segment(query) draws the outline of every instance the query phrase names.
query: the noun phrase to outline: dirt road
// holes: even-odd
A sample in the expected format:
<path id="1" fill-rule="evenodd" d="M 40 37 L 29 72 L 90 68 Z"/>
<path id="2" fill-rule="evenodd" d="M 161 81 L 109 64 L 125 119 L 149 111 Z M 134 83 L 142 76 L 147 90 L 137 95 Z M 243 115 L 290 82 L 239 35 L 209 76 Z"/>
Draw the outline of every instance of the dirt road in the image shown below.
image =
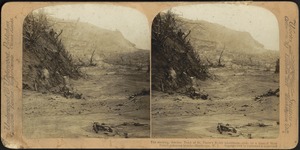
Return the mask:
<path id="1" fill-rule="evenodd" d="M 62 137 L 67 138 L 82 137 L 121 138 L 144 138 L 149 137 L 150 133 L 150 114 L 150 99 L 149 95 L 142 95 L 129 98 L 130 96 L 140 92 L 144 89 L 149 90 L 149 76 L 145 70 L 138 71 L 133 68 L 122 66 L 111 66 L 106 68 L 94 67 L 83 68 L 83 70 L 88 75 L 86 79 L 83 78 L 75 81 L 71 81 L 75 90 L 83 94 L 83 99 L 68 98 L 68 99 L 58 94 L 46 93 L 42 94 L 34 91 L 23 90 L 23 135 L 29 138 L 53 138 Z M 95 133 L 93 129 L 93 122 L 103 123 L 113 129 L 112 133 L 103 132 Z"/>
<path id="2" fill-rule="evenodd" d="M 169 138 L 253 138 L 276 138 L 279 133 L 279 97 L 275 96 L 264 97 L 256 101 L 254 97 L 264 94 L 270 89 L 274 90 L 279 87 L 279 75 L 272 72 L 255 69 L 240 69 L 218 68 L 214 68 L 209 71 L 217 77 L 214 79 L 209 79 L 205 81 L 196 81 L 198 87 L 208 93 L 209 97 L 207 100 L 198 99 L 194 99 L 178 94 L 170 94 L 152 91 L 152 137 Z M 226 133 L 220 134 L 217 129 L 218 123 L 229 124 L 237 129 L 237 133 Z"/>

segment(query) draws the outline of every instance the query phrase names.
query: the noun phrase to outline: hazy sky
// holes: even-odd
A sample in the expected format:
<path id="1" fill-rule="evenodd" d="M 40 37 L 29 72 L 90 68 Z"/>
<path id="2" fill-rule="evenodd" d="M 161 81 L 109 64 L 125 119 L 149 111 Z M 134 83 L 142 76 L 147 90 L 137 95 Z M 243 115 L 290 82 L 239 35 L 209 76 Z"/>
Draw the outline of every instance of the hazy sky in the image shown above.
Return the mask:
<path id="1" fill-rule="evenodd" d="M 178 14 L 182 17 L 195 20 L 205 20 L 209 22 L 216 23 L 235 30 L 249 32 L 253 38 L 265 46 L 266 49 L 279 50 L 279 29 L 277 20 L 275 16 L 269 10 L 259 7 L 255 6 L 230 4 L 201 4 L 197 5 L 192 5 L 175 7 L 171 9 L 174 13 Z"/>
<path id="2" fill-rule="evenodd" d="M 64 19 L 73 20 L 77 20 L 79 17 L 81 22 L 86 22 L 100 27 L 106 29 L 115 31 L 114 30 L 118 29 L 123 35 L 127 39 L 136 45 L 137 48 L 147 49 L 150 50 L 151 41 L 150 32 L 150 28 L 148 25 L 148 21 L 145 15 L 138 11 L 134 9 L 126 7 L 112 5 L 94 4 L 74 4 L 70 5 L 65 5 L 51 6 L 43 8 L 42 9 L 51 16 Z"/>

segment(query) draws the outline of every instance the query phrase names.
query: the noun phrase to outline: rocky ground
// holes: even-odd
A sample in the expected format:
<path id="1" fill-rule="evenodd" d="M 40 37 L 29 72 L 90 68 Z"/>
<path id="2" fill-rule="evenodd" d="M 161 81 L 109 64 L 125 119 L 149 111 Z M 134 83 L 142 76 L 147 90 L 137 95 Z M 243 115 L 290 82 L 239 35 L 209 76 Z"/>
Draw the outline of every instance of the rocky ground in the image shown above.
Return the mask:
<path id="1" fill-rule="evenodd" d="M 279 133 L 279 99 L 276 95 L 268 96 L 259 96 L 267 93 L 270 89 L 274 92 L 279 86 L 279 76 L 270 71 L 266 71 L 253 68 L 213 68 L 209 71 L 216 76 L 214 79 L 209 79 L 205 81 L 196 81 L 196 86 L 208 94 L 208 99 L 195 99 L 179 94 L 171 94 L 154 91 L 152 91 L 152 99 L 151 103 L 152 115 L 152 136 L 162 138 L 276 138 Z M 234 128 L 237 132 L 218 132 L 218 126 L 220 124 L 226 127 Z"/>
<path id="2" fill-rule="evenodd" d="M 75 90 L 83 94 L 81 99 L 71 98 L 67 98 L 61 95 L 48 92 L 43 93 L 27 90 L 23 90 L 23 133 L 25 137 L 32 138 L 55 138 L 62 137 L 67 138 L 82 137 L 119 138 L 146 138 L 150 136 L 150 104 L 149 87 L 149 75 L 145 70 L 137 70 L 133 67 L 112 65 L 105 66 L 107 67 L 99 66 L 82 68 L 82 70 L 87 76 L 78 80 L 71 80 L 71 83 Z M 109 127 L 113 131 L 106 131 L 99 128 L 95 131 L 94 125 L 97 121 L 97 125 Z"/>

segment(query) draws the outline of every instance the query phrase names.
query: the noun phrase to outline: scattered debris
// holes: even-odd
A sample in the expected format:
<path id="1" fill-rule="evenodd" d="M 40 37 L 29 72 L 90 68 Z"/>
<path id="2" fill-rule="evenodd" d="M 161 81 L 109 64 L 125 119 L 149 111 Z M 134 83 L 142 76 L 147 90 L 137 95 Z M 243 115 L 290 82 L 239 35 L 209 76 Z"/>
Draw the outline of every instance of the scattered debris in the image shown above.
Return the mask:
<path id="1" fill-rule="evenodd" d="M 217 129 L 221 135 L 224 131 L 225 132 L 237 133 L 237 130 L 233 127 L 228 124 L 225 125 L 221 123 L 218 123 Z"/>
<path id="2" fill-rule="evenodd" d="M 98 134 L 98 133 L 107 135 L 108 136 L 115 136 L 117 135 L 125 138 L 129 138 L 128 128 L 132 128 L 139 126 L 148 126 L 148 124 L 144 124 L 136 122 L 123 122 L 122 124 L 114 125 L 109 125 L 105 123 L 93 122 L 93 123 L 92 127 L 94 132 Z M 124 126 L 128 126 L 129 127 L 124 127 Z"/>
<path id="3" fill-rule="evenodd" d="M 252 134 L 248 134 L 248 138 L 251 139 L 252 139 Z"/>
<path id="4" fill-rule="evenodd" d="M 93 130 L 97 133 L 100 131 L 113 132 L 112 128 L 110 126 L 106 125 L 104 124 L 106 123 L 99 124 L 98 122 L 94 122 L 93 125 Z"/>
<path id="5" fill-rule="evenodd" d="M 71 98 L 82 99 L 82 95 L 84 95 L 80 93 L 80 94 L 74 91 L 73 88 L 66 86 L 65 86 L 61 89 L 60 94 L 61 92 L 63 96 L 67 98 Z"/>
<path id="6" fill-rule="evenodd" d="M 47 100 L 56 100 L 52 97 L 51 97 Z"/>
<path id="7" fill-rule="evenodd" d="M 247 127 L 245 126 L 252 127 L 256 126 L 260 127 L 264 127 L 271 126 L 273 125 L 268 125 L 263 123 L 257 122 L 253 122 L 255 123 L 249 123 L 243 126 L 240 126 L 240 128 L 243 127 Z"/>
<path id="8" fill-rule="evenodd" d="M 129 96 L 129 99 L 133 99 L 137 96 L 151 95 L 150 94 L 150 90 L 143 89 L 141 92 L 133 94 L 134 95 Z"/>
<path id="9" fill-rule="evenodd" d="M 192 86 L 193 87 L 188 88 L 186 92 L 186 96 L 187 95 L 193 99 L 197 99 L 202 98 L 200 99 L 207 100 L 208 98 L 208 94 L 205 92 L 201 92 Z"/>
<path id="10" fill-rule="evenodd" d="M 115 72 L 108 72 L 104 75 L 115 75 L 117 73 Z"/>
<path id="11" fill-rule="evenodd" d="M 67 98 L 71 98 L 82 99 L 82 94 L 79 94 L 74 92 L 70 90 L 67 90 L 63 91 L 63 96 Z"/>
<path id="12" fill-rule="evenodd" d="M 141 95 L 150 95 L 150 90 L 143 89 L 141 92 L 136 94 L 136 95 L 140 96 Z"/>
<path id="13" fill-rule="evenodd" d="M 135 122 L 124 122 L 120 125 L 125 126 L 131 125 L 136 126 L 145 126 L 148 124 L 144 124 Z"/>
<path id="14" fill-rule="evenodd" d="M 125 132 L 124 135 L 125 138 L 128 138 L 128 133 Z"/>
<path id="15" fill-rule="evenodd" d="M 277 88 L 277 89 L 273 91 L 272 89 L 268 89 L 270 90 L 266 93 L 259 96 L 256 96 L 255 99 L 256 100 L 260 101 L 262 97 L 275 96 L 279 97 L 279 88 Z"/>
<path id="16" fill-rule="evenodd" d="M 134 126 L 144 126 L 146 124 L 137 123 L 133 123 Z"/>
<path id="17" fill-rule="evenodd" d="M 115 106 L 123 106 L 123 104 L 118 104 Z"/>
<path id="18" fill-rule="evenodd" d="M 181 101 L 183 99 L 181 99 L 177 97 L 177 98 L 174 99 L 174 101 Z"/>
<path id="19" fill-rule="evenodd" d="M 22 85 L 22 89 L 25 89 L 30 90 L 31 89 L 29 85 L 24 83 Z"/>
<path id="20" fill-rule="evenodd" d="M 258 126 L 260 127 L 264 127 L 269 126 L 271 125 L 266 125 L 263 123 L 259 123 Z"/>
<path id="21" fill-rule="evenodd" d="M 80 94 L 76 92 L 75 91 L 73 87 L 71 86 L 69 76 L 63 76 L 63 86 L 60 90 L 60 94 L 61 92 L 63 96 L 67 98 L 71 98 L 82 99 L 82 95 L 80 92 Z"/>

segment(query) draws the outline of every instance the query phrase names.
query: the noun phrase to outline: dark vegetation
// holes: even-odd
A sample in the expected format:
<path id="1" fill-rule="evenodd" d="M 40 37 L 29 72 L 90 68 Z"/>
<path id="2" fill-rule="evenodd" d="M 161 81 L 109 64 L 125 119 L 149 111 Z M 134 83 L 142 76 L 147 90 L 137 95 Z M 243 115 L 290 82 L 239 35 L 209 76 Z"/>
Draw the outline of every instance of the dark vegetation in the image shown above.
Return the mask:
<path id="1" fill-rule="evenodd" d="M 49 21 L 45 13 L 41 12 L 36 13 L 31 13 L 25 18 L 23 26 L 23 89 L 28 89 L 37 91 L 42 92 L 46 92 L 50 91 L 55 92 L 62 92 L 63 87 L 66 88 L 68 83 L 64 80 L 71 78 L 72 79 L 78 79 L 81 75 L 79 71 L 79 66 L 74 65 L 71 54 L 66 50 L 60 36 L 63 30 L 55 31 Z"/>
<path id="2" fill-rule="evenodd" d="M 207 66 L 203 64 L 197 51 L 193 47 L 190 42 L 188 37 L 192 30 L 185 31 L 180 27 L 181 25 L 176 20 L 176 15 L 170 11 L 166 13 L 159 13 L 153 21 L 152 28 L 152 89 L 165 92 L 172 91 L 177 91 L 186 90 L 190 88 L 192 83 L 192 77 L 203 80 L 209 77 L 208 68 Z"/>

